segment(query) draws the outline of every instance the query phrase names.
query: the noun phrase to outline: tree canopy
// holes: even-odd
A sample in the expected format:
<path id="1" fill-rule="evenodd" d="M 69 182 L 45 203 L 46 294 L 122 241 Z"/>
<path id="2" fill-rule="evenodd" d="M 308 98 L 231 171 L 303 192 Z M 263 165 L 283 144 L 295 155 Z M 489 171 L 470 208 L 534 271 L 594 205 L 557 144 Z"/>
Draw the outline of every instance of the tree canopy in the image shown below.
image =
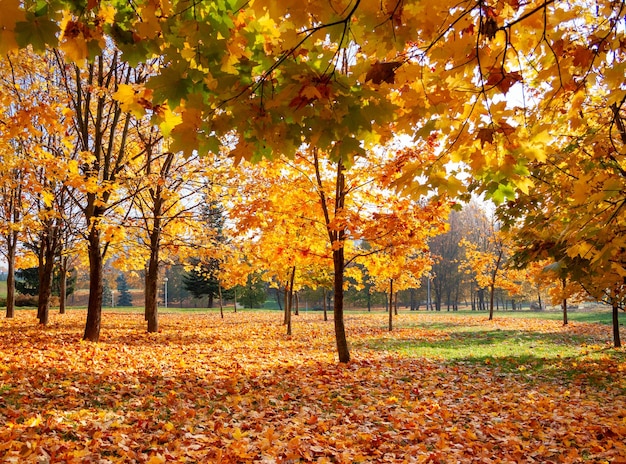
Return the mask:
<path id="1" fill-rule="evenodd" d="M 223 0 L 212 2 L 141 0 L 131 3 L 118 0 L 4 0 L 0 26 L 0 53 L 12 57 L 24 47 L 49 56 L 45 64 L 54 63 L 71 112 L 56 101 L 34 121 L 59 118 L 55 111 L 75 124 L 66 130 L 75 137 L 68 170 L 85 195 L 81 204 L 88 225 L 93 277 L 99 275 L 106 250 L 124 230 L 107 221 L 121 200 L 117 183 L 132 175 L 125 167 L 147 150 L 141 127 L 158 128 L 158 149 L 165 154 L 228 156 L 236 161 L 296 159 L 304 153 L 315 154 L 315 165 L 334 167 L 336 193 L 320 187 L 321 207 L 334 197 L 333 218 L 326 212 L 325 228 L 333 254 L 335 276 L 345 271 L 344 247 L 349 231 L 344 208 L 346 174 L 385 150 L 394 153 L 393 159 L 373 169 L 395 189 L 417 201 L 441 201 L 478 192 L 505 206 L 499 213 L 509 230 L 525 229 L 517 238 L 518 256 L 528 260 L 552 259 L 567 276 L 579 280 L 597 299 L 608 294 L 614 305 L 624 299 L 624 232 L 626 116 L 626 4 L 624 0 L 528 0 L 442 0 L 434 5 L 412 0 L 365 1 L 361 0 L 278 2 L 267 0 Z M 16 141 L 31 142 L 41 133 L 29 118 L 28 104 L 1 122 L 0 148 L 6 160 Z M 84 336 L 97 341 L 100 320 L 90 302 L 89 318 L 95 327 Z M 15 109 L 7 92 L 0 101 L 8 115 Z M 101 285 L 94 285 L 93 307 L 101 303 Z M 50 189 L 42 187 L 42 205 L 50 201 Z M 47 149 L 36 151 L 54 167 Z M 339 294 L 344 284 L 336 278 L 334 288 Z M 16 225 L 3 228 L 15 234 Z"/>

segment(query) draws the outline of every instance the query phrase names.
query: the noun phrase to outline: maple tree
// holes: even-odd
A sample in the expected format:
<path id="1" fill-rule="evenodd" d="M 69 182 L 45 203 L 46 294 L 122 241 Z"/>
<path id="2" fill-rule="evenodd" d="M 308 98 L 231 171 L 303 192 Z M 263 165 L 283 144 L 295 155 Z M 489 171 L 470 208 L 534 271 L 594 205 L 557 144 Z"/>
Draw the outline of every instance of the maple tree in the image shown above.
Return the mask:
<path id="1" fill-rule="evenodd" d="M 294 155 L 307 143 L 337 162 L 337 180 L 356 157 L 370 156 L 372 147 L 386 143 L 395 135 L 405 134 L 408 141 L 431 143 L 431 157 L 414 160 L 398 157 L 396 185 L 417 197 L 433 190 L 454 194 L 465 188 L 447 161 L 457 162 L 455 170 L 470 170 L 476 182 L 469 184 L 499 202 L 538 188 L 541 177 L 528 177 L 534 167 L 552 165 L 552 153 L 578 153 L 579 157 L 560 156 L 554 167 L 564 171 L 582 169 L 575 197 L 591 199 L 576 209 L 584 212 L 566 228 L 566 254 L 579 257 L 593 250 L 599 276 L 605 269 L 604 285 L 594 285 L 595 290 L 610 288 L 618 307 L 621 296 L 621 227 L 600 227 L 620 219 L 622 201 L 614 196 L 622 179 L 619 158 L 623 152 L 624 72 L 624 1 L 601 0 L 592 7 L 582 1 L 533 0 L 526 2 L 442 1 L 433 9 L 420 2 L 394 0 L 379 2 L 347 1 L 335 6 L 313 0 L 286 7 L 264 0 L 241 4 L 233 0 L 203 4 L 141 0 L 131 6 L 121 1 L 79 3 L 67 1 L 39 2 L 5 0 L 7 14 L 0 23 L 2 52 L 29 45 L 41 53 L 47 45 L 58 46 L 74 61 L 93 60 L 113 42 L 132 66 L 157 56 L 166 64 L 153 72 L 144 87 L 129 95 L 124 104 L 160 109 L 154 121 L 172 136 L 171 151 L 218 153 L 221 145 L 234 146 L 233 157 L 249 159 Z M 595 167 L 603 169 L 604 175 L 591 180 Z M 555 132 L 554 127 L 566 128 L 566 135 Z"/>
<path id="2" fill-rule="evenodd" d="M 65 206 L 69 201 L 68 192 L 61 183 L 63 167 L 57 160 L 68 150 L 63 137 L 65 130 L 64 122 L 66 111 L 63 98 L 59 95 L 57 79 L 48 59 L 24 50 L 16 55 L 7 57 L 2 64 L 2 84 L 4 124 L 1 136 L 12 150 L 12 154 L 6 152 L 4 156 L 8 173 L 15 175 L 15 180 L 7 180 L 5 184 L 5 218 L 9 218 L 13 225 L 6 231 L 5 238 L 8 247 L 9 275 L 9 293 L 8 316 L 12 311 L 14 285 L 12 279 L 18 234 L 21 228 L 22 241 L 28 242 L 26 246 L 36 253 L 39 265 L 39 305 L 38 318 L 43 325 L 47 323 L 55 261 L 59 252 Z"/>
<path id="3" fill-rule="evenodd" d="M 406 196 L 393 194 L 390 186 L 397 177 L 395 149 L 391 148 L 366 157 L 356 157 L 348 168 L 314 147 L 298 153 L 292 158 L 282 158 L 238 167 L 230 179 L 230 185 L 239 187 L 236 194 L 228 200 L 233 204 L 229 214 L 245 241 L 248 254 L 259 262 L 258 267 L 265 270 L 267 279 L 275 279 L 275 285 L 285 289 L 285 322 L 289 333 L 291 329 L 291 304 L 294 292 L 304 285 L 328 284 L 328 276 L 332 274 L 333 310 L 340 362 L 348 362 L 349 354 L 343 317 L 344 289 L 349 285 L 361 286 L 363 277 L 359 263 L 366 268 L 371 278 L 387 284 L 392 277 L 403 289 L 414 284 L 429 264 L 427 238 L 446 229 L 444 221 L 451 205 L 446 199 L 432 198 L 418 202 Z M 402 156 L 416 160 L 426 154 L 408 149 Z"/>
<path id="4" fill-rule="evenodd" d="M 163 150 L 162 135 L 143 120 L 143 129 L 137 131 L 143 149 L 141 154 L 128 164 L 127 168 L 132 174 L 124 186 L 130 199 L 129 213 L 123 223 L 128 238 L 138 246 L 119 252 L 113 264 L 120 269 L 145 270 L 144 287 L 145 291 L 144 304 L 148 332 L 158 332 L 158 307 L 157 307 L 160 270 L 162 262 L 184 261 L 191 252 L 191 248 L 201 234 L 196 211 L 203 200 L 197 191 L 203 187 L 199 179 L 204 172 L 209 160 L 202 160 L 195 156 L 184 158 Z"/>
<path id="5" fill-rule="evenodd" d="M 477 287 L 489 290 L 489 320 L 493 320 L 495 292 L 496 288 L 501 288 L 510 293 L 516 294 L 521 292 L 521 280 L 519 270 L 512 268 L 508 268 L 506 264 L 510 250 L 510 245 L 502 232 L 496 229 L 492 222 L 490 234 L 484 238 L 483 243 L 471 242 L 465 238 L 460 241 L 464 249 L 464 257 L 461 265 L 465 272 L 473 274 Z"/>

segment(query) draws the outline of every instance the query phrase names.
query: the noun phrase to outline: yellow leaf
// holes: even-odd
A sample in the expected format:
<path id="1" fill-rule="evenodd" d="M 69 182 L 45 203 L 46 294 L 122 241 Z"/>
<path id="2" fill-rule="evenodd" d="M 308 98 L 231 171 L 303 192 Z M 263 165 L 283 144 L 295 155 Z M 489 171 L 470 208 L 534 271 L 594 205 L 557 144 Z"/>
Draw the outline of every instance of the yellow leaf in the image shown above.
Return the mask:
<path id="1" fill-rule="evenodd" d="M 147 462 L 147 464 L 162 464 L 166 463 L 166 461 L 165 457 L 160 454 L 155 454 L 157 455 L 153 455 Z"/>

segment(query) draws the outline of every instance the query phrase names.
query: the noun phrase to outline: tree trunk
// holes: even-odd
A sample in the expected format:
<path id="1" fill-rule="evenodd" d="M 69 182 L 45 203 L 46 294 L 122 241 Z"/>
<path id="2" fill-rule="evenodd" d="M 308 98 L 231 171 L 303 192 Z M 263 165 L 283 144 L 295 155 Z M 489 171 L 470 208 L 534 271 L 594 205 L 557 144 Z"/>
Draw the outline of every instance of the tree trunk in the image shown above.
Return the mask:
<path id="1" fill-rule="evenodd" d="M 350 361 L 350 357 L 345 330 L 343 314 L 343 299 L 344 293 L 343 286 L 345 262 L 344 257 L 344 249 L 343 246 L 338 249 L 333 251 L 334 283 L 334 321 L 336 341 L 338 351 L 339 361 L 346 364 Z"/>
<path id="2" fill-rule="evenodd" d="M 292 325 L 291 323 L 292 321 L 291 315 L 293 303 L 294 290 L 293 292 L 296 269 L 296 266 L 293 266 L 289 282 L 289 287 L 287 295 L 286 308 L 285 313 L 287 329 L 287 335 L 292 335 Z"/>
<path id="3" fill-rule="evenodd" d="M 389 294 L 388 316 L 388 330 L 391 332 L 393 329 L 393 279 L 390 279 Z"/>
<path id="4" fill-rule="evenodd" d="M 100 335 L 101 319 L 103 296 L 103 260 L 100 247 L 100 232 L 95 221 L 91 226 L 89 233 L 88 240 L 89 272 L 89 293 L 86 324 L 83 339 L 89 341 L 98 342 Z"/>
<path id="5" fill-rule="evenodd" d="M 237 313 L 237 292 L 235 287 L 234 292 L 234 312 Z"/>
<path id="6" fill-rule="evenodd" d="M 144 297 L 145 311 L 145 319 L 147 322 L 147 332 L 151 333 L 155 333 L 159 331 L 158 316 L 158 250 L 156 256 L 152 256 L 155 254 L 154 250 L 151 250 L 151 255 L 149 259 L 145 277 L 145 293 Z"/>
<path id="7" fill-rule="evenodd" d="M 50 236 L 45 236 L 41 242 L 39 282 L 38 309 L 38 313 L 39 323 L 43 325 L 47 325 L 49 321 L 49 317 L 50 301 L 52 293 L 52 284 L 54 268 L 55 249 L 54 244 L 51 240 Z"/>
<path id="8" fill-rule="evenodd" d="M 283 296 L 284 303 L 283 316 L 283 325 L 287 325 L 288 323 L 290 311 L 289 305 L 288 290 L 289 288 L 288 281 L 285 285 Z"/>
<path id="9" fill-rule="evenodd" d="M 293 292 L 293 298 L 295 310 L 294 313 L 296 316 L 299 315 L 299 296 L 297 291 L 295 292 Z"/>
<path id="10" fill-rule="evenodd" d="M 563 326 L 568 325 L 567 303 L 567 298 L 563 298 L 562 302 L 563 318 Z M 567 281 L 564 277 L 561 282 L 563 290 L 565 290 L 567 283 Z"/>
<path id="11" fill-rule="evenodd" d="M 495 287 L 497 275 L 504 251 L 502 247 L 499 252 L 491 278 L 490 291 L 490 307 L 489 320 L 493 320 L 494 303 L 494 299 Z"/>
<path id="12" fill-rule="evenodd" d="M 620 330 L 619 321 L 619 304 L 617 298 L 612 298 L 611 303 L 612 301 L 612 320 L 613 332 L 614 348 L 621 348 Z"/>
<path id="13" fill-rule="evenodd" d="M 323 305 L 324 321 L 328 321 L 327 310 L 327 291 L 324 287 L 323 292 Z"/>
<path id="14" fill-rule="evenodd" d="M 291 335 L 291 310 L 289 300 L 289 295 L 288 284 L 286 284 L 284 294 L 284 318 L 283 323 L 286 327 L 286 331 L 287 335 Z"/>
<path id="15" fill-rule="evenodd" d="M 494 285 L 493 282 L 490 286 L 490 299 L 489 320 L 493 320 L 494 308 Z"/>
<path id="16" fill-rule="evenodd" d="M 59 270 L 59 288 L 60 286 L 59 295 L 59 313 L 64 315 L 66 311 L 67 297 L 67 283 L 68 261 L 68 257 L 62 256 L 60 261 Z"/>
<path id="17" fill-rule="evenodd" d="M 12 232 L 7 237 L 7 263 L 8 267 L 7 280 L 7 293 L 6 318 L 13 318 L 15 314 L 15 265 L 17 242 L 17 232 Z"/>
<path id="18" fill-rule="evenodd" d="M 350 362 L 350 357 L 345 330 L 343 315 L 344 291 L 343 286 L 344 282 L 345 260 L 344 241 L 347 231 L 343 229 L 338 230 L 333 227 L 326 195 L 319 167 L 318 150 L 313 149 L 314 162 L 320 205 L 324 214 L 326 230 L 328 234 L 329 242 L 332 247 L 333 265 L 334 274 L 333 278 L 334 306 L 333 312 L 334 316 L 335 335 L 338 353 L 339 361 L 345 363 Z M 340 159 L 337 163 L 337 171 L 335 179 L 334 212 L 334 218 L 341 214 L 345 205 L 346 189 L 343 163 Z"/>

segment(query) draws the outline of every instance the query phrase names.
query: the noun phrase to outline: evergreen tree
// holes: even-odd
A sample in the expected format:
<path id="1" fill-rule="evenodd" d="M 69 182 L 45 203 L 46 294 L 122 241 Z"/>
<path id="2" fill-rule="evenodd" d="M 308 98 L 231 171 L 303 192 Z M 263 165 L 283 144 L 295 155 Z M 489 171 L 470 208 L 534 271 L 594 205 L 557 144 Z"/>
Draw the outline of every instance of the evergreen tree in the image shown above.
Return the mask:
<path id="1" fill-rule="evenodd" d="M 15 288 L 17 292 L 23 295 L 29 295 L 34 296 L 38 295 L 39 291 L 39 279 L 38 270 L 37 266 L 32 268 L 22 269 L 16 270 L 15 274 L 16 278 L 15 284 Z"/>
<path id="2" fill-rule="evenodd" d="M 129 287 L 126 278 L 124 274 L 119 274 L 116 279 L 117 285 L 117 289 L 119 293 L 119 298 L 117 304 L 119 306 L 132 306 L 132 297 L 129 291 Z"/>
<path id="3" fill-rule="evenodd" d="M 194 260 L 196 265 L 193 269 L 183 276 L 183 284 L 186 290 L 195 298 L 201 298 L 205 296 L 209 297 L 208 308 L 213 307 L 213 300 L 219 296 L 219 283 L 216 277 L 217 271 L 219 267 L 217 260 L 211 260 L 207 263 L 201 263 L 197 260 Z"/>
<path id="4" fill-rule="evenodd" d="M 38 268 L 36 267 L 17 270 L 15 274 L 17 279 L 15 285 L 16 291 L 24 295 L 36 296 L 39 292 L 39 281 Z M 66 286 L 66 297 L 74 293 L 76 280 L 76 275 L 69 271 Z M 60 276 L 57 268 L 54 271 L 52 286 L 52 294 L 56 296 L 60 296 Z"/>
<path id="5" fill-rule="evenodd" d="M 209 297 L 208 306 L 209 308 L 213 307 L 213 300 L 219 297 L 219 283 L 218 276 L 220 268 L 220 262 L 216 259 L 211 259 L 207 262 L 202 262 L 197 259 L 193 261 L 194 269 L 187 273 L 183 278 L 183 282 L 185 289 L 191 293 L 196 298 L 202 298 L 204 295 Z M 223 231 L 225 221 L 224 208 L 220 202 L 205 195 L 206 201 L 202 207 L 201 216 L 209 232 L 208 236 L 213 236 L 215 241 L 222 242 L 226 240 L 224 236 Z M 232 297 L 232 292 L 225 293 L 223 290 L 222 294 L 223 298 L 227 299 Z M 207 190 L 212 190 L 209 184 Z"/>
<path id="6" fill-rule="evenodd" d="M 237 288 L 238 302 L 244 305 L 245 308 L 258 308 L 262 307 L 267 298 L 267 285 L 262 280 L 255 276 L 249 275 L 248 277 L 246 286 L 241 286 Z"/>

